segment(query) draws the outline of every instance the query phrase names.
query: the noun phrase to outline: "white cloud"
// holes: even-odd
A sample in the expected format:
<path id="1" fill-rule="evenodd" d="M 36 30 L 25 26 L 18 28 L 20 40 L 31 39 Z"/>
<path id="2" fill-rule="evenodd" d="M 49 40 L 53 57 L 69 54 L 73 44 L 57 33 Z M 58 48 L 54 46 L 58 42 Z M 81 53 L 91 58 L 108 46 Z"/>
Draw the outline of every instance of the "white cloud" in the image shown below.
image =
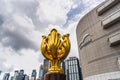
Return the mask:
<path id="1" fill-rule="evenodd" d="M 39 2 L 39 6 L 37 12 L 37 14 L 39 17 L 40 22 L 44 23 L 48 23 L 56 25 L 63 25 L 66 21 L 67 17 L 67 13 L 70 11 L 71 7 L 73 4 L 74 3 L 70 0 L 69 1 L 67 0 L 53 0 L 51 3 L 51 0 L 38 0 Z"/>
<path id="2" fill-rule="evenodd" d="M 3 47 L 1 43 L 0 44 L 0 69 L 4 72 L 11 72 L 12 71 L 14 67 L 13 64 L 9 65 L 8 63 L 7 65 L 7 61 L 8 61 L 6 57 L 7 57 L 8 54 L 11 54 L 11 50 L 12 52 L 11 48 L 7 47 L 8 48 Z"/>
<path id="3" fill-rule="evenodd" d="M 23 28 L 27 30 L 30 29 L 28 30 L 33 29 L 35 28 L 33 23 L 32 20 L 33 19 L 31 19 L 27 16 L 24 14 L 14 14 L 13 17 L 14 21 L 22 27 L 25 27 Z"/>
<path id="4" fill-rule="evenodd" d="M 1 40 L 4 45 L 10 46 L 15 49 L 18 50 L 22 48 L 22 47 L 25 48 L 29 48 L 38 49 L 40 42 L 41 38 L 40 35 L 41 37 L 41 32 L 40 32 L 37 30 L 36 30 L 31 18 L 30 19 L 27 15 L 23 14 L 16 14 L 18 13 L 14 14 L 12 18 L 7 20 L 4 23 L 2 27 L 2 36 L 3 36 Z"/>

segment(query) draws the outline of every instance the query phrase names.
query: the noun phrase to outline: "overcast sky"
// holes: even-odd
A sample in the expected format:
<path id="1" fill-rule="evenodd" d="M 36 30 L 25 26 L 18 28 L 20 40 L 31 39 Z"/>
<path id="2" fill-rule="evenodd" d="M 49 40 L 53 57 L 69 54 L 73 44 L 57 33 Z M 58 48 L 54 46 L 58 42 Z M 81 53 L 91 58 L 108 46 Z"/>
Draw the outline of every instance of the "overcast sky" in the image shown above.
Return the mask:
<path id="1" fill-rule="evenodd" d="M 26 74 L 31 74 L 33 68 L 38 70 L 40 65 L 43 61 L 43 57 L 39 49 L 42 38 L 41 36 L 44 35 L 48 35 L 51 29 L 56 28 L 61 35 L 69 33 L 70 34 L 71 46 L 71 50 L 69 56 L 74 56 L 78 57 L 78 51 L 76 37 L 76 28 L 79 21 L 84 15 L 92 9 L 99 4 L 105 0 L 51 0 L 53 1 L 49 0 L 0 0 L 0 70 L 2 70 L 4 72 L 11 72 L 11 74 L 16 70 L 24 69 Z"/>

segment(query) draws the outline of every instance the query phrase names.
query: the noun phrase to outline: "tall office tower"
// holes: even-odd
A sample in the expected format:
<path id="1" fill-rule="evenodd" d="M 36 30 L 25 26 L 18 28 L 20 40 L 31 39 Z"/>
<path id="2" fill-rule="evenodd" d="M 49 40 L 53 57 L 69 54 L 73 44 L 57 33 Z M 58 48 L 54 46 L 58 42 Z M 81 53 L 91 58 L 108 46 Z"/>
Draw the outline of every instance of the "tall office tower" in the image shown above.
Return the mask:
<path id="1" fill-rule="evenodd" d="M 83 79 L 86 80 L 120 80 L 120 0 L 106 0 L 88 13 L 79 21 L 76 31 L 77 35 L 77 39 L 79 50 L 80 64 L 82 69 Z"/>
<path id="2" fill-rule="evenodd" d="M 24 70 L 22 68 L 19 73 L 22 74 L 24 74 Z"/>
<path id="3" fill-rule="evenodd" d="M 39 74 L 39 78 L 37 79 L 44 80 L 44 76 L 47 72 L 50 67 L 50 63 L 48 59 L 44 59 L 43 64 L 44 65 L 40 65 Z"/>
<path id="4" fill-rule="evenodd" d="M 2 72 L 0 69 L 0 76 Z"/>
<path id="5" fill-rule="evenodd" d="M 64 60 L 61 64 L 61 67 L 64 71 L 65 74 L 65 64 Z"/>
<path id="6" fill-rule="evenodd" d="M 36 80 L 36 77 L 37 73 L 35 69 L 32 71 L 31 80 Z"/>
<path id="7" fill-rule="evenodd" d="M 17 80 L 18 78 L 19 71 L 17 69 L 14 73 L 13 80 Z"/>
<path id="8" fill-rule="evenodd" d="M 42 80 L 43 80 L 44 77 L 43 72 L 43 65 L 40 65 L 39 74 L 39 79 Z"/>
<path id="9" fill-rule="evenodd" d="M 17 80 L 24 80 L 24 76 L 25 78 L 24 74 L 24 70 L 20 70 L 19 74 L 18 72 L 18 76 Z"/>
<path id="10" fill-rule="evenodd" d="M 10 73 L 5 73 L 5 74 L 2 80 L 9 80 Z"/>
<path id="11" fill-rule="evenodd" d="M 50 63 L 48 59 L 44 59 L 43 68 L 43 76 L 46 72 L 47 74 L 47 72 L 50 67 Z"/>
<path id="12" fill-rule="evenodd" d="M 78 58 L 74 57 L 70 57 L 69 59 L 65 60 L 65 71 L 66 77 L 67 79 L 65 80 L 83 80 L 82 77 L 81 68 L 80 67 Z"/>

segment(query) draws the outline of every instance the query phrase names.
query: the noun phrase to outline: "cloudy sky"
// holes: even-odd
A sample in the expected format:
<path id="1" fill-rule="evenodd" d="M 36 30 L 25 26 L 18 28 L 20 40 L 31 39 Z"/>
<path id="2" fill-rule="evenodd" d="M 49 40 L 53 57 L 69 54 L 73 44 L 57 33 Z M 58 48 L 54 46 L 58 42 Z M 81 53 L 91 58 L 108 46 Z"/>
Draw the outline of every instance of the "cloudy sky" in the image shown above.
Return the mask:
<path id="1" fill-rule="evenodd" d="M 78 51 L 76 37 L 76 27 L 80 19 L 88 12 L 92 9 L 99 4 L 105 0 L 51 0 L 53 1 L 49 0 L 0 0 L 0 70 L 2 70 L 4 72 L 9 72 L 13 73 L 14 71 L 15 70 L 24 69 L 26 74 L 31 74 L 33 68 L 34 69 L 39 69 L 39 67 L 43 60 L 43 56 L 41 54 L 39 49 L 42 38 L 40 37 L 43 35 L 47 35 L 50 31 L 52 28 L 56 28 L 60 34 L 64 34 L 68 33 L 70 34 L 71 46 L 71 50 L 69 56 L 77 56 L 78 58 Z"/>

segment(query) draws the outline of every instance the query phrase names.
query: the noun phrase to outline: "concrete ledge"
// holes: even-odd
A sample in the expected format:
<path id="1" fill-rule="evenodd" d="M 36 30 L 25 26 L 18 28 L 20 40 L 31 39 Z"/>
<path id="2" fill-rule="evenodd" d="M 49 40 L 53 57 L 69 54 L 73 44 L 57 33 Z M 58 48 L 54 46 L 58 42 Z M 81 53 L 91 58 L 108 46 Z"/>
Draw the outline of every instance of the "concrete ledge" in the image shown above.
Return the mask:
<path id="1" fill-rule="evenodd" d="M 105 18 L 102 20 L 102 25 L 105 30 L 107 28 L 110 27 L 110 25 L 112 25 L 117 22 L 120 21 L 120 9 L 118 10 Z"/>
<path id="2" fill-rule="evenodd" d="M 114 34 L 108 38 L 110 46 L 112 47 L 113 46 L 119 45 L 120 43 L 120 31 Z"/>
<path id="3" fill-rule="evenodd" d="M 106 1 L 102 6 L 100 6 L 97 10 L 98 15 L 101 15 L 112 7 L 116 4 L 120 2 L 120 0 L 110 0 Z"/>

